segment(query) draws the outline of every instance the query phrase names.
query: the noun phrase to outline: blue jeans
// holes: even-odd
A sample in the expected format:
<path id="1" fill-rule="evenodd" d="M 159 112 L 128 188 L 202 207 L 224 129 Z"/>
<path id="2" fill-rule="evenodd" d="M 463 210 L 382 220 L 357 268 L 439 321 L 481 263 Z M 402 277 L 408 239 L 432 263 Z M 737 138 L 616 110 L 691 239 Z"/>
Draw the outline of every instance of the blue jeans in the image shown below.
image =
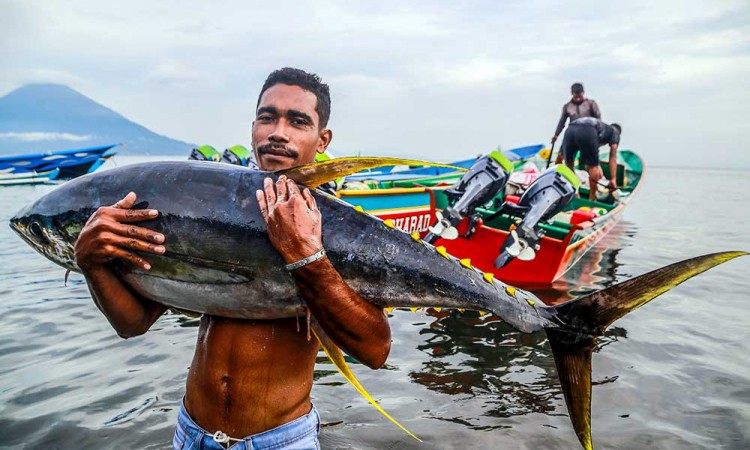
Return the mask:
<path id="1" fill-rule="evenodd" d="M 193 421 L 182 403 L 179 411 L 176 430 L 173 440 L 173 446 L 175 450 L 225 450 L 228 446 L 234 450 L 320 450 L 318 439 L 320 428 L 320 421 L 318 413 L 314 405 L 308 414 L 283 425 L 267 431 L 246 437 L 240 440 L 231 440 L 226 445 L 216 441 L 213 434 L 206 431 Z"/>

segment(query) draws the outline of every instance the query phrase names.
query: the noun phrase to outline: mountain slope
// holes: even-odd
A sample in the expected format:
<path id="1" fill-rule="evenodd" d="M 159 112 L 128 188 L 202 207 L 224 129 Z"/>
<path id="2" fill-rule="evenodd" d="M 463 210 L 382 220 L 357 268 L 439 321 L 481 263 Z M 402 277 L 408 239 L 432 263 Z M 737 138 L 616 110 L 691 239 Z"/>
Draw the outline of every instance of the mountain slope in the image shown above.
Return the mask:
<path id="1" fill-rule="evenodd" d="M 53 84 L 30 84 L 15 90 L 0 99 L 0 154 L 9 154 L 83 147 L 112 143 L 124 144 L 117 150 L 121 154 L 188 155 L 194 145 L 157 134 L 66 86 Z"/>

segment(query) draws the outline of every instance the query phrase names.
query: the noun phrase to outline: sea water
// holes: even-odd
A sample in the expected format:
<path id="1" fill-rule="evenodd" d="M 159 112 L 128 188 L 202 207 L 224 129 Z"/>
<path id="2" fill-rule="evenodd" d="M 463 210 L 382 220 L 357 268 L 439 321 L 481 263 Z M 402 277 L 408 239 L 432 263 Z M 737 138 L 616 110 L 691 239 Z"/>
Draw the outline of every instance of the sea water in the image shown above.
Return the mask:
<path id="1" fill-rule="evenodd" d="M 125 340 L 118 337 L 92 302 L 82 276 L 75 274 L 64 284 L 64 270 L 37 254 L 14 234 L 6 223 L 17 210 L 55 187 L 42 185 L 0 188 L 0 440 L 0 448 L 168 449 L 197 333 L 197 321 L 173 314 L 164 315 L 144 336 Z M 544 333 L 521 334 L 494 318 L 471 312 L 395 311 L 390 318 L 394 343 L 386 367 L 376 371 L 354 363 L 353 370 L 372 395 L 397 419 L 425 441 L 420 445 L 374 411 L 320 353 L 311 397 L 322 415 L 321 446 L 327 449 L 484 449 L 489 448 L 542 449 L 579 448 L 560 390 L 552 355 Z M 646 448 L 679 449 L 750 449 L 750 256 L 726 263 L 689 281 L 615 323 L 600 341 L 593 359 L 592 429 L 595 446 L 601 449 Z M 728 250 L 749 250 L 750 172 L 652 168 L 619 224 L 561 280 L 538 295 L 550 302 L 576 297 L 676 261 L 706 253 Z M 135 161 L 121 158 L 106 166 Z"/>

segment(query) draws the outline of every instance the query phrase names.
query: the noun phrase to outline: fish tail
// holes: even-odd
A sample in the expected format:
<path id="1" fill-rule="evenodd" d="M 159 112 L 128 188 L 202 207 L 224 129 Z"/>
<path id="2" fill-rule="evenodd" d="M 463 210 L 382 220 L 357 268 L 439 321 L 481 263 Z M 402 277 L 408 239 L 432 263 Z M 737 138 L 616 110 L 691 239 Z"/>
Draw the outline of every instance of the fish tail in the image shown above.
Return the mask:
<path id="1" fill-rule="evenodd" d="M 554 319 L 561 324 L 560 328 L 545 328 L 550 343 L 568 410 L 573 425 L 580 442 L 586 450 L 592 449 L 590 418 L 591 392 L 591 358 L 597 337 L 602 335 L 611 323 L 692 277 L 720 264 L 740 256 L 747 255 L 747 252 L 724 252 L 700 256 L 669 265 L 584 297 L 561 304 L 551 308 Z"/>

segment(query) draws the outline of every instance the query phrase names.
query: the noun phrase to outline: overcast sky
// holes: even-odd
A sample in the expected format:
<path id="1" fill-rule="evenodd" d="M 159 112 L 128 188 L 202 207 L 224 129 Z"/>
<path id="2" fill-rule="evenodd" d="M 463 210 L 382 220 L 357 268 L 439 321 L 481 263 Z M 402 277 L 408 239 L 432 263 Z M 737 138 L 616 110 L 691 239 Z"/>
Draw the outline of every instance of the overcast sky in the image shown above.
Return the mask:
<path id="1" fill-rule="evenodd" d="M 588 96 L 598 101 L 605 121 L 623 124 L 622 146 L 639 151 L 650 165 L 707 166 L 750 169 L 750 3 L 746 1 L 506 1 L 416 2 L 394 1 L 362 2 L 317 0 L 313 2 L 194 1 L 0 0 L 0 96 L 31 81 L 64 83 L 158 133 L 186 141 L 224 148 L 237 143 L 249 144 L 249 131 L 260 86 L 270 70 L 290 65 L 320 74 L 331 87 L 333 147 L 336 154 L 394 154 L 449 161 L 494 149 L 549 142 L 572 82 L 583 81 Z"/>

